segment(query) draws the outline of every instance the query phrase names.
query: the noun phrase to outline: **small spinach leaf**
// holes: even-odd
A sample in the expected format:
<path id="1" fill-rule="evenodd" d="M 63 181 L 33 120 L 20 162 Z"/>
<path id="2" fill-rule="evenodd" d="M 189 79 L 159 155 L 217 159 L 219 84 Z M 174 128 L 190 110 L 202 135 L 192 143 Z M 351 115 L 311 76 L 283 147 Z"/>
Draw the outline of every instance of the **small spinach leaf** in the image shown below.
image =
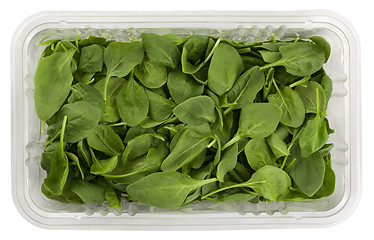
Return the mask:
<path id="1" fill-rule="evenodd" d="M 175 45 L 165 37 L 159 36 L 153 33 L 142 33 L 141 35 L 144 45 L 145 50 L 149 58 L 152 62 L 162 64 L 168 66 L 175 69 L 177 65 L 180 60 L 181 54 L 177 46 Z"/>
<path id="2" fill-rule="evenodd" d="M 103 49 L 98 45 L 94 44 L 89 46 L 81 48 L 81 54 L 80 56 L 78 69 L 81 71 L 89 73 L 101 72 L 102 71 L 103 61 Z"/>
<path id="3" fill-rule="evenodd" d="M 60 138 L 59 147 L 54 153 L 52 158 L 49 172 L 42 185 L 42 188 L 46 189 L 52 196 L 58 196 L 62 194 L 65 184 L 66 184 L 69 172 L 69 166 L 68 159 L 65 153 L 64 148 L 64 144 L 63 144 L 66 122 L 67 122 L 67 118 L 65 115 L 62 125 Z"/>
<path id="4" fill-rule="evenodd" d="M 280 157 L 289 155 L 290 153 L 288 149 L 288 147 L 285 141 L 275 132 L 266 138 L 266 141 L 274 155 L 276 159 L 280 158 Z"/>
<path id="5" fill-rule="evenodd" d="M 129 185 L 126 189 L 130 196 L 138 201 L 150 206 L 154 206 L 162 208 L 174 208 L 178 207 L 183 204 L 188 194 L 194 190 L 202 186 L 212 182 L 216 182 L 216 179 L 196 180 L 188 176 L 188 175 L 177 172 L 171 171 L 164 172 L 160 172 L 151 174 L 140 180 L 134 183 Z"/>
<path id="6" fill-rule="evenodd" d="M 167 99 L 156 93 L 152 91 L 146 89 L 146 93 L 148 97 L 149 101 L 149 117 L 156 121 L 163 121 L 167 119 L 173 113 L 173 109 L 174 109 L 176 105 L 172 100 L 168 99 Z"/>
<path id="7" fill-rule="evenodd" d="M 102 110 L 93 105 L 88 102 L 84 101 L 77 101 L 77 102 L 65 104 L 57 114 L 58 122 L 62 122 L 64 116 L 67 116 L 67 120 L 65 137 L 64 139 L 69 143 L 75 143 L 82 140 L 87 137 L 90 133 L 94 131 L 96 126 L 97 126 L 101 117 L 103 113 Z"/>
<path id="8" fill-rule="evenodd" d="M 305 127 L 300 134 L 299 142 L 301 150 L 301 153 L 302 157 L 306 157 L 315 152 L 324 146 L 328 140 L 329 136 L 329 134 L 327 130 L 327 124 L 326 120 L 322 117 L 320 117 L 317 115 L 313 115 L 308 118 L 308 119 Z"/>
<path id="9" fill-rule="evenodd" d="M 179 169 L 193 160 L 202 152 L 204 151 L 209 144 L 211 138 L 209 137 L 203 136 L 197 133 L 191 129 L 186 129 L 179 138 L 174 148 L 169 155 L 163 162 L 161 166 L 161 171 L 174 171 Z"/>
<path id="10" fill-rule="evenodd" d="M 104 108 L 104 113 L 100 120 L 100 121 L 105 122 L 117 122 L 120 118 L 117 105 L 116 99 L 119 92 L 122 87 L 125 83 L 127 81 L 123 78 L 113 77 L 108 80 L 106 96 L 108 100 L 104 102 L 105 107 Z M 93 86 L 97 89 L 98 89 L 102 96 L 104 90 L 105 84 L 105 80 L 103 79 L 98 82 Z"/>
<path id="11" fill-rule="evenodd" d="M 134 74 L 145 87 L 152 89 L 159 88 L 163 86 L 166 83 L 167 79 L 167 71 L 165 66 L 160 64 L 154 63 L 153 62 L 146 59 L 141 63 L 141 64 L 136 67 L 135 68 Z"/>
<path id="12" fill-rule="evenodd" d="M 238 145 L 239 144 L 235 143 L 225 150 L 222 154 L 221 160 L 220 160 L 218 165 L 217 166 L 217 172 L 216 174 L 217 178 L 220 182 L 224 182 L 224 176 L 229 172 L 235 168 L 237 161 L 238 149 Z"/>
<path id="13" fill-rule="evenodd" d="M 304 158 L 298 158 L 289 170 L 289 173 L 296 185 L 303 193 L 310 197 L 314 195 L 321 187 L 323 183 L 325 171 L 325 163 L 318 151 L 309 156 Z"/>
<path id="14" fill-rule="evenodd" d="M 199 125 L 208 122 L 212 123 L 216 121 L 215 105 L 214 101 L 210 97 L 206 96 L 198 96 L 196 97 L 192 97 L 176 106 L 173 111 L 177 118 L 184 123 L 194 125 Z"/>
<path id="15" fill-rule="evenodd" d="M 306 113 L 317 113 L 317 109 L 323 113 L 326 111 L 326 98 L 325 93 L 323 89 L 319 83 L 312 81 L 306 83 L 296 87 L 295 89 L 301 98 L 304 104 Z"/>
<path id="16" fill-rule="evenodd" d="M 140 124 L 147 117 L 149 109 L 149 100 L 147 95 L 143 87 L 136 82 L 131 74 L 129 81 L 123 85 L 116 98 L 119 114 L 121 118 L 125 124 L 132 127 Z"/>
<path id="17" fill-rule="evenodd" d="M 138 41 L 131 42 L 111 42 L 104 52 L 104 62 L 107 68 L 107 77 L 106 75 L 103 91 L 103 98 L 105 102 L 107 99 L 107 88 L 108 82 L 111 77 L 124 77 L 130 73 L 136 65 L 140 64 L 143 60 L 144 56 L 144 52 L 143 43 Z"/>
<path id="18" fill-rule="evenodd" d="M 242 74 L 227 94 L 228 99 L 230 103 L 230 107 L 226 110 L 225 109 L 225 114 L 234 109 L 242 108 L 244 106 L 249 103 L 252 103 L 256 97 L 257 93 L 263 88 L 265 79 L 264 74 L 258 67 L 254 67 Z"/>
<path id="19" fill-rule="evenodd" d="M 327 62 L 330 56 L 331 52 L 331 47 L 330 45 L 323 37 L 319 36 L 313 36 L 308 38 L 314 42 L 314 43 L 324 50 L 325 56 L 325 62 Z"/>
<path id="20" fill-rule="evenodd" d="M 109 126 L 100 124 L 94 130 L 91 134 L 87 136 L 87 142 L 89 146 L 95 149 L 104 153 L 109 156 L 114 156 L 122 154 L 123 150 L 124 150 L 124 146 L 121 139 Z"/>
<path id="21" fill-rule="evenodd" d="M 208 73 L 208 85 L 211 91 L 212 91 L 218 95 L 221 96 L 231 88 L 243 70 L 243 62 L 239 54 L 234 47 L 226 43 L 220 43 L 217 48 L 216 48 L 212 57 Z"/>
<path id="22" fill-rule="evenodd" d="M 84 203 L 102 203 L 106 200 L 104 195 L 105 193 L 103 188 L 95 184 L 86 181 L 80 180 L 74 180 L 72 184 L 71 190 L 75 193 L 81 198 Z"/>
<path id="23" fill-rule="evenodd" d="M 316 45 L 310 42 L 297 42 L 295 43 L 279 47 L 279 51 L 283 57 L 277 61 L 263 66 L 262 69 L 278 66 L 284 66 L 288 73 L 297 76 L 308 76 L 314 73 L 320 69 L 325 61 L 325 54 L 323 49 Z"/>
<path id="24" fill-rule="evenodd" d="M 255 138 L 253 139 L 252 139 L 246 144 L 245 149 L 245 154 L 248 162 L 252 169 L 256 171 L 262 167 L 268 165 L 277 166 L 276 161 L 276 159 L 267 143 L 264 138 Z"/>
<path id="25" fill-rule="evenodd" d="M 293 90 L 289 87 L 285 87 L 282 91 L 279 89 L 274 80 L 274 85 L 277 89 L 277 93 L 269 95 L 268 98 L 269 102 L 273 103 L 277 105 L 281 108 L 282 112 L 281 123 L 287 126 L 295 128 L 299 127 L 303 123 L 305 116 L 305 108 L 302 99 L 299 95 L 298 92 Z"/>
<path id="26" fill-rule="evenodd" d="M 168 77 L 167 86 L 171 96 L 175 103 L 179 104 L 180 103 L 192 97 L 198 96 L 202 94 L 204 90 L 204 85 L 199 84 L 190 76 L 180 71 L 173 71 L 175 72 L 170 72 Z"/>

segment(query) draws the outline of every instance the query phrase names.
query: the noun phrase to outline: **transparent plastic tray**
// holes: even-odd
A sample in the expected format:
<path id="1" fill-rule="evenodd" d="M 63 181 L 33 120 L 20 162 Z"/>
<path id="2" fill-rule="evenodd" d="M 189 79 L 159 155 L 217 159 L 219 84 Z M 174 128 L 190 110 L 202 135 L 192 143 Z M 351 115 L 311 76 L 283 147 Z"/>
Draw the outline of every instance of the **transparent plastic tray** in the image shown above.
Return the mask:
<path id="1" fill-rule="evenodd" d="M 15 205 L 21 214 L 33 224 L 44 228 L 57 229 L 180 229 L 188 230 L 317 227 L 333 225 L 347 218 L 352 212 L 359 201 L 361 188 L 360 61 L 359 41 L 354 29 L 344 18 L 334 13 L 326 11 L 258 12 L 216 12 L 41 12 L 26 19 L 15 32 L 11 48 L 12 114 L 12 192 Z M 335 132 L 328 140 L 336 145 L 332 151 L 332 167 L 336 174 L 336 189 L 333 195 L 313 202 L 277 202 L 253 204 L 249 203 L 224 203 L 214 206 L 207 202 L 198 203 L 172 211 L 146 207 L 140 204 L 122 201 L 122 210 L 111 210 L 105 205 L 84 205 L 64 204 L 46 198 L 39 190 L 46 173 L 40 166 L 40 157 L 43 150 L 42 145 L 47 135 L 41 133 L 41 122 L 35 113 L 33 97 L 33 79 L 38 61 L 43 50 L 38 44 L 43 41 L 54 39 L 74 39 L 79 31 L 82 39 L 90 35 L 105 37 L 109 39 L 128 41 L 131 34 L 138 38 L 143 30 L 151 31 L 160 34 L 172 33 L 185 35 L 192 33 L 229 38 L 235 40 L 257 41 L 266 40 L 274 33 L 275 39 L 283 39 L 299 35 L 302 39 L 316 34 L 328 40 L 332 48 L 331 56 L 324 68 L 333 81 L 333 90 L 328 109 L 328 119 Z"/>

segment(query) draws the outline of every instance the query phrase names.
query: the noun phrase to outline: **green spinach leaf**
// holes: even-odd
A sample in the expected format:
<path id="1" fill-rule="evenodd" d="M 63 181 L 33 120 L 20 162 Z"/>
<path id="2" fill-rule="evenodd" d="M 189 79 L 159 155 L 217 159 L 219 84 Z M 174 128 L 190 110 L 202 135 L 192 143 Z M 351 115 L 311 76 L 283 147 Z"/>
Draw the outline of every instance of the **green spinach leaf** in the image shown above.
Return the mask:
<path id="1" fill-rule="evenodd" d="M 171 96 L 175 103 L 179 104 L 180 103 L 192 97 L 198 96 L 202 94 L 204 90 L 204 85 L 199 84 L 190 76 L 180 71 L 176 71 L 174 72 L 170 72 L 168 77 L 167 86 Z"/>
<path id="2" fill-rule="evenodd" d="M 132 127 L 139 125 L 142 121 L 146 119 L 149 109 L 149 100 L 147 95 L 143 87 L 136 82 L 131 74 L 129 81 L 125 84 L 123 86 L 119 92 L 116 99 L 118 108 L 119 114 L 121 118 L 125 124 Z"/>
<path id="3" fill-rule="evenodd" d="M 210 97 L 206 96 L 196 96 L 198 97 L 193 97 L 181 103 L 174 108 L 173 112 L 179 120 L 186 124 L 197 125 L 204 124 L 202 123 L 208 122 L 212 123 L 216 121 L 215 105 L 214 101 Z"/>
<path id="4" fill-rule="evenodd" d="M 81 48 L 81 53 L 79 61 L 79 65 L 78 69 L 81 71 L 89 73 L 101 72 L 102 71 L 103 61 L 103 49 L 98 45 L 94 44 L 89 46 Z"/>
<path id="5" fill-rule="evenodd" d="M 208 73 L 208 85 L 211 90 L 218 95 L 221 96 L 226 92 L 230 90 L 233 85 L 243 70 L 244 69 L 243 62 L 239 54 L 234 47 L 226 43 L 220 43 L 217 48 L 216 48 L 212 57 Z"/>
<path id="6" fill-rule="evenodd" d="M 202 152 L 204 151 L 209 144 L 211 137 L 201 135 L 197 133 L 191 129 L 186 129 L 179 138 L 174 148 L 169 155 L 163 162 L 161 166 L 161 171 L 174 171 L 179 169 L 193 160 Z"/>
<path id="7" fill-rule="evenodd" d="M 145 87 L 152 89 L 159 88 L 163 86 L 167 81 L 167 71 L 165 66 L 160 64 L 154 63 L 151 61 L 145 59 L 141 64 L 136 67 L 135 68 L 134 74 Z"/>
<path id="8" fill-rule="evenodd" d="M 325 54 L 323 49 L 317 45 L 310 42 L 297 42 L 295 43 L 279 47 L 279 51 L 283 57 L 277 61 L 268 64 L 261 67 L 263 69 L 271 67 L 280 66 L 284 66 L 289 74 L 297 76 L 308 76 L 314 73 L 320 69 L 325 61 Z"/>
<path id="9" fill-rule="evenodd" d="M 168 66 L 175 69 L 180 60 L 181 54 L 177 46 L 172 43 L 171 41 L 164 37 L 157 35 L 153 33 L 142 33 L 141 35 L 147 55 L 152 62 L 162 64 Z"/>
<path id="10" fill-rule="evenodd" d="M 109 126 L 100 124 L 94 130 L 91 134 L 87 136 L 87 141 L 88 145 L 94 149 L 95 149 L 104 153 L 109 156 L 112 156 L 121 155 L 124 149 L 124 146 L 121 139 Z"/>
<path id="11" fill-rule="evenodd" d="M 245 154 L 248 162 L 252 169 L 256 171 L 262 167 L 268 165 L 277 166 L 276 161 L 276 159 L 270 148 L 264 138 L 255 138 L 253 139 L 252 139 L 246 144 L 245 149 Z"/>
<path id="12" fill-rule="evenodd" d="M 131 42 L 111 42 L 104 52 L 104 62 L 106 66 L 107 70 L 103 92 L 103 98 L 105 102 L 107 99 L 107 88 L 108 82 L 111 77 L 124 77 L 128 75 L 133 69 L 136 66 L 142 62 L 144 57 L 144 52 L 143 43 L 139 41 L 135 41 Z"/>
<path id="13" fill-rule="evenodd" d="M 154 206 L 162 208 L 176 208 L 183 204 L 188 194 L 194 190 L 202 186 L 212 182 L 216 182 L 216 179 L 196 180 L 188 176 L 188 175 L 177 172 L 171 171 L 164 172 L 160 172 L 151 174 L 140 180 L 134 183 L 129 185 L 126 189 L 130 196 L 138 201 L 139 201 L 150 206 Z"/>
<path id="14" fill-rule="evenodd" d="M 53 116 L 61 107 L 69 94 L 71 85 L 73 81 L 73 76 L 70 68 L 75 49 L 64 52 L 57 52 L 40 60 L 36 72 L 34 80 L 35 87 L 34 94 L 34 99 L 36 112 L 39 118 L 43 121 L 47 120 Z"/>

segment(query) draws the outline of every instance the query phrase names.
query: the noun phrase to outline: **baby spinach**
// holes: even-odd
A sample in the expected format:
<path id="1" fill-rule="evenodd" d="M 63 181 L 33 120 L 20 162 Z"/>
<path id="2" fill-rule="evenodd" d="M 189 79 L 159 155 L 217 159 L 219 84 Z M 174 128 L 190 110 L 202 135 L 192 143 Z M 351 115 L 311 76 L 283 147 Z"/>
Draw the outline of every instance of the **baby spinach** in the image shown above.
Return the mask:
<path id="1" fill-rule="evenodd" d="M 72 185 L 71 190 L 75 193 L 81 198 L 84 203 L 103 203 L 105 200 L 105 192 L 103 188 L 97 185 L 96 184 L 81 180 L 75 180 Z"/>
<path id="2" fill-rule="evenodd" d="M 167 39 L 171 42 L 177 46 L 179 46 L 185 43 L 191 36 L 183 37 L 175 34 L 169 33 L 170 34 L 160 35 L 163 37 Z"/>
<path id="3" fill-rule="evenodd" d="M 333 193 L 335 189 L 335 185 L 336 179 L 335 174 L 333 170 L 329 164 L 325 163 L 325 168 L 324 179 L 322 185 L 317 192 L 313 195 L 313 199 L 316 198 L 320 198 L 329 196 Z"/>
<path id="4" fill-rule="evenodd" d="M 40 164 L 47 174 L 40 191 L 47 197 L 57 201 L 78 204 L 98 204 L 112 208 L 122 208 L 122 197 L 127 202 L 136 202 L 161 208 L 176 208 L 201 201 L 229 202 L 290 201 L 310 201 L 331 195 L 335 188 L 334 162 L 330 153 L 335 146 L 327 141 L 334 131 L 330 127 L 327 116 L 327 109 L 334 82 L 322 67 L 331 55 L 331 45 L 320 36 L 313 36 L 308 39 L 293 39 L 277 40 L 273 38 L 262 42 L 233 41 L 222 36 L 232 36 L 232 32 L 223 30 L 219 37 L 194 34 L 184 35 L 169 34 L 161 35 L 150 32 L 140 32 L 141 40 L 135 34 L 128 43 L 92 36 L 81 40 L 79 35 L 72 41 L 63 39 L 49 40 L 39 45 L 45 47 L 36 70 L 34 82 L 34 96 L 36 113 L 42 122 L 42 130 L 47 134 Z"/>
<path id="5" fill-rule="evenodd" d="M 224 149 L 245 137 L 256 138 L 264 138 L 268 136 L 275 131 L 279 123 L 281 116 L 281 109 L 276 105 L 272 103 L 254 103 L 250 104 L 242 109 L 240 114 L 238 130 L 233 138 L 223 146 L 223 150 Z"/>
<path id="6" fill-rule="evenodd" d="M 305 107 L 305 112 L 308 113 L 317 113 L 317 109 L 319 109 L 320 110 L 322 114 L 324 114 L 326 106 L 326 96 L 324 91 L 321 85 L 315 81 L 311 81 L 296 87 L 295 89 L 301 98 L 303 103 Z"/>
<path id="7" fill-rule="evenodd" d="M 278 201 L 283 199 L 289 193 L 291 186 L 291 180 L 288 174 L 282 170 L 276 167 L 272 166 L 265 166 L 257 170 L 248 181 L 241 183 L 233 183 L 228 185 L 202 196 L 203 199 L 213 194 L 215 194 L 225 190 L 234 188 L 243 187 L 252 188 L 256 194 L 263 196 L 268 199 L 272 201 Z"/>
<path id="8" fill-rule="evenodd" d="M 283 199 L 289 193 L 291 186 L 291 179 L 289 175 L 285 172 L 278 168 L 273 166 L 264 166 L 254 173 L 251 178 L 250 181 L 252 184 L 251 188 L 258 194 L 272 201 L 278 201 Z"/>
<path id="9" fill-rule="evenodd" d="M 118 108 L 119 114 L 121 118 L 126 125 L 133 126 L 139 125 L 142 121 L 146 119 L 149 109 L 149 100 L 147 95 L 143 87 L 139 85 L 131 74 L 129 81 L 125 83 L 119 92 L 116 99 Z"/>
<path id="10" fill-rule="evenodd" d="M 297 91 L 293 90 L 289 87 L 286 87 L 280 90 L 277 85 L 273 77 L 273 82 L 277 92 L 276 94 L 272 94 L 267 97 L 269 102 L 277 104 L 281 108 L 282 112 L 281 123 L 287 126 L 295 128 L 299 127 L 303 123 L 305 116 L 305 107 L 302 100 Z"/>
<path id="11" fill-rule="evenodd" d="M 134 41 L 132 42 L 113 42 L 109 44 L 106 48 L 104 52 L 104 62 L 107 69 L 104 87 L 103 90 L 103 98 L 105 102 L 107 99 L 107 88 L 108 82 L 111 77 L 124 77 L 130 73 L 136 65 L 140 64 L 144 57 L 144 52 L 143 43 L 139 41 Z"/>
<path id="12" fill-rule="evenodd" d="M 71 61 L 76 50 L 72 49 L 65 52 L 56 52 L 51 55 L 40 60 L 36 72 L 34 80 L 35 87 L 34 94 L 35 110 L 40 120 L 44 121 L 50 119 L 61 107 L 69 94 L 71 85 L 73 81 L 73 76 L 71 70 Z"/>
<path id="13" fill-rule="evenodd" d="M 198 96 L 202 95 L 204 90 L 204 86 L 200 84 L 199 84 L 190 76 L 178 70 L 177 71 L 171 72 L 169 74 L 167 84 L 168 89 L 171 96 L 174 102 L 178 104 L 192 97 Z"/>
<path id="14" fill-rule="evenodd" d="M 101 72 L 103 64 L 103 49 L 98 45 L 94 44 L 89 46 L 81 48 L 81 53 L 79 61 L 79 65 L 78 69 L 84 72 L 90 73 Z"/>
<path id="15" fill-rule="evenodd" d="M 146 93 L 148 97 L 149 101 L 149 117 L 156 121 L 163 121 L 167 119 L 173 112 L 173 108 L 174 109 L 176 105 L 172 100 L 165 98 L 162 96 L 152 91 L 146 89 Z"/>
<path id="16" fill-rule="evenodd" d="M 295 42 L 295 43 L 279 47 L 279 51 L 282 56 L 282 58 L 277 61 L 264 65 L 261 69 L 278 66 L 284 66 L 287 72 L 293 75 L 298 76 L 307 76 L 312 74 L 319 70 L 322 66 L 325 61 L 325 55 L 324 51 L 321 47 L 310 42 Z"/>
<path id="17" fill-rule="evenodd" d="M 79 47 L 83 47 L 95 44 L 101 45 L 106 44 L 104 43 L 108 41 L 104 38 L 95 36 L 89 36 L 85 39 L 78 40 L 78 45 Z"/>
<path id="18" fill-rule="evenodd" d="M 331 52 L 331 47 L 329 43 L 323 37 L 319 36 L 312 36 L 308 38 L 310 39 L 318 46 L 324 50 L 325 56 L 325 62 L 327 62 L 330 56 Z"/>
<path id="19" fill-rule="evenodd" d="M 128 169 L 122 173 L 120 174 L 106 173 L 102 176 L 108 177 L 115 178 L 123 178 L 130 177 L 135 175 L 144 174 L 148 174 L 159 171 L 162 161 L 166 158 L 169 153 L 169 149 L 167 148 L 165 144 L 158 144 L 158 145 L 150 148 L 148 152 L 144 161 L 144 162 L 140 163 L 136 168 L 132 169 L 132 171 L 128 171 Z"/>
<path id="20" fill-rule="evenodd" d="M 153 139 L 154 135 L 149 133 L 148 133 L 137 136 L 129 141 L 128 140 L 125 150 L 123 151 L 122 158 L 122 164 L 125 164 L 127 161 L 132 160 L 143 155 L 147 153 L 151 147 L 153 143 Z"/>
<path id="21" fill-rule="evenodd" d="M 112 171 L 113 170 L 114 170 L 118 163 L 118 156 L 113 156 L 107 159 L 99 160 L 92 154 L 93 163 L 90 169 L 90 173 L 93 174 L 98 175 L 102 175 Z"/>
<path id="22" fill-rule="evenodd" d="M 121 139 L 109 126 L 100 124 L 94 130 L 91 134 L 87 136 L 87 142 L 90 147 L 104 153 L 109 156 L 114 156 L 119 155 L 123 152 L 124 148 L 124 146 Z"/>
<path id="23" fill-rule="evenodd" d="M 299 144 L 301 149 L 301 153 L 302 157 L 306 157 L 315 152 L 324 146 L 328 140 L 330 132 L 328 121 L 325 117 L 326 113 L 325 112 L 326 103 L 325 105 L 325 97 L 324 93 L 322 89 L 317 87 L 315 88 L 312 87 L 310 91 L 316 94 L 310 94 L 308 98 L 312 104 L 310 104 L 311 108 L 315 114 L 310 115 L 303 129 L 300 134 Z M 317 82 L 315 86 L 320 86 Z"/>
<path id="24" fill-rule="evenodd" d="M 52 158 L 54 157 L 55 151 L 59 149 L 60 147 L 60 143 L 56 141 L 57 142 L 53 142 L 48 146 L 44 149 L 44 151 L 41 156 L 41 161 L 40 163 L 42 168 L 48 172 L 50 171 L 51 167 Z"/>
<path id="25" fill-rule="evenodd" d="M 323 147 L 328 140 L 329 136 L 329 133 L 327 127 L 327 120 L 317 115 L 313 115 L 308 118 L 308 119 L 305 126 L 300 135 L 299 142 L 301 149 L 302 156 L 304 157 L 308 156 Z"/>
<path id="26" fill-rule="evenodd" d="M 282 55 L 278 52 L 277 51 L 275 52 L 270 51 L 266 50 L 259 50 L 259 52 L 261 55 L 261 56 L 266 63 L 272 63 L 278 61 L 280 58 L 281 60 Z"/>
<path id="27" fill-rule="evenodd" d="M 211 38 L 206 38 L 196 35 L 194 35 L 184 44 L 182 53 L 181 58 L 182 71 L 188 74 L 192 74 L 196 81 L 202 84 L 206 85 L 207 80 L 208 76 L 208 69 L 207 65 L 215 50 L 220 43 L 221 38 L 215 41 Z"/>
<path id="28" fill-rule="evenodd" d="M 77 143 L 77 153 L 80 160 L 81 161 L 88 167 L 90 167 L 92 164 L 91 154 L 90 154 L 88 146 L 85 140 L 82 140 Z"/>
<path id="29" fill-rule="evenodd" d="M 164 85 L 167 81 L 167 71 L 165 66 L 160 64 L 154 63 L 152 61 L 148 60 L 145 59 L 141 64 L 136 67 L 134 73 L 135 75 L 144 86 L 151 89 L 159 88 Z"/>
<path id="30" fill-rule="evenodd" d="M 310 197 L 314 195 L 321 187 L 323 183 L 324 179 L 325 169 L 325 163 L 319 152 L 316 152 L 307 157 L 302 157 L 297 159 L 294 163 L 289 169 L 288 173 L 292 178 L 296 186 L 305 194 Z"/>
<path id="31" fill-rule="evenodd" d="M 239 54 L 234 47 L 226 43 L 220 43 L 215 50 L 210 63 L 208 74 L 208 85 L 211 90 L 215 93 L 220 96 L 226 92 L 231 89 L 237 79 L 243 70 L 244 69 L 243 62 Z"/>
<path id="32" fill-rule="evenodd" d="M 161 171 L 174 171 L 179 169 L 193 160 L 209 145 L 211 138 L 210 136 L 206 136 L 198 134 L 194 130 L 190 129 L 186 129 L 180 137 L 176 143 L 175 148 L 171 151 L 169 156 L 164 160 L 161 166 Z"/>
<path id="33" fill-rule="evenodd" d="M 117 122 L 120 118 L 117 104 L 116 99 L 119 92 L 126 80 L 123 78 L 113 77 L 108 80 L 106 96 L 108 100 L 104 102 L 104 113 L 100 120 L 100 121 L 107 122 Z M 93 86 L 103 95 L 105 84 L 105 79 L 99 81 Z"/>
<path id="34" fill-rule="evenodd" d="M 235 143 L 225 150 L 222 154 L 222 156 L 219 163 L 217 167 L 217 171 L 216 176 L 217 174 L 217 178 L 220 182 L 224 182 L 224 176 L 229 172 L 235 168 L 237 161 L 238 149 L 238 145 L 239 144 Z"/>
<path id="35" fill-rule="evenodd" d="M 162 208 L 174 208 L 178 207 L 183 204 L 188 194 L 194 190 L 209 183 L 217 181 L 216 179 L 196 180 L 185 174 L 173 171 L 167 171 L 163 172 L 154 173 L 134 183 L 129 185 L 126 189 L 130 196 L 136 200 L 144 203 L 150 206 L 156 206 Z"/>
<path id="36" fill-rule="evenodd" d="M 268 165 L 277 166 L 276 162 L 276 158 L 272 152 L 271 148 L 268 145 L 264 138 L 256 138 L 252 139 L 246 144 L 245 149 L 245 154 L 248 162 L 252 169 L 256 170 L 256 171 L 262 167 Z"/>
<path id="37" fill-rule="evenodd" d="M 259 71 L 259 67 L 253 67 L 241 75 L 227 94 L 227 97 L 229 101 L 229 108 L 224 111 L 225 115 L 229 112 L 234 109 L 241 108 L 247 104 L 252 103 L 255 99 L 257 94 L 264 86 L 265 77 L 263 72 Z"/>
<path id="38" fill-rule="evenodd" d="M 260 138 L 268 136 L 275 131 L 279 123 L 281 116 L 281 111 L 279 107 L 274 104 L 270 103 L 252 103 L 242 109 L 239 121 L 239 127 L 237 133 L 241 136 L 245 136 L 253 138 Z"/>
<path id="39" fill-rule="evenodd" d="M 180 60 L 181 55 L 180 51 L 177 46 L 173 44 L 170 40 L 164 37 L 157 35 L 153 33 L 142 33 L 141 35 L 144 45 L 145 50 L 149 58 L 152 62 L 162 64 L 168 66 L 175 69 L 177 65 Z"/>
<path id="40" fill-rule="evenodd" d="M 91 132 L 93 132 L 98 124 L 103 112 L 92 103 L 84 101 L 77 101 L 77 102 L 65 104 L 60 110 L 57 114 L 57 118 L 58 122 L 62 122 L 65 116 L 67 116 L 66 130 L 65 137 L 65 141 L 71 143 L 75 143 L 86 138 Z"/>
<path id="41" fill-rule="evenodd" d="M 324 89 L 326 100 L 326 107 L 327 109 L 327 104 L 331 96 L 332 92 L 333 85 L 332 81 L 330 77 L 326 75 L 327 74 L 323 71 L 322 77 L 320 83 L 323 89 Z"/>
<path id="42" fill-rule="evenodd" d="M 215 105 L 214 101 L 210 97 L 206 96 L 197 96 L 188 99 L 180 104 L 174 108 L 173 112 L 180 121 L 186 124 L 197 125 L 204 124 L 202 123 L 208 122 L 212 123 L 216 121 Z"/>
<path id="43" fill-rule="evenodd" d="M 204 61 L 203 63 L 201 59 L 205 58 L 205 54 L 208 46 L 209 39 L 198 35 L 194 35 L 186 41 L 186 42 L 183 46 L 183 50 L 181 56 L 181 60 L 182 68 L 183 72 L 189 74 L 193 74 L 195 73 L 204 66 Z M 198 63 L 202 62 L 202 64 Z"/>
<path id="44" fill-rule="evenodd" d="M 81 83 L 77 83 L 72 86 L 71 90 L 71 94 L 68 99 L 68 103 L 73 103 L 79 101 L 83 101 L 91 103 L 91 104 L 99 109 L 104 113 L 105 105 L 105 103 L 101 97 L 100 93 L 97 89 L 92 86 L 85 84 Z"/>
<path id="45" fill-rule="evenodd" d="M 83 168 L 81 166 L 79 159 L 76 155 L 70 152 L 65 152 L 68 158 L 68 159 L 72 161 L 70 164 L 72 166 L 76 166 L 78 169 L 82 179 L 86 178 L 85 177 L 85 173 L 84 175 Z"/>
<path id="46" fill-rule="evenodd" d="M 62 194 L 69 172 L 69 166 L 68 159 L 65 152 L 63 143 L 65 130 L 67 119 L 65 115 L 62 125 L 60 137 L 59 147 L 54 153 L 52 158 L 51 163 L 50 169 L 48 175 L 44 180 L 42 187 L 46 189 L 51 194 L 54 196 L 57 196 Z"/>
<path id="47" fill-rule="evenodd" d="M 270 136 L 266 138 L 266 141 L 270 148 L 276 158 L 277 159 L 283 156 L 289 155 L 289 152 L 287 144 L 284 141 L 278 134 L 279 133 L 275 132 L 270 135 Z"/>

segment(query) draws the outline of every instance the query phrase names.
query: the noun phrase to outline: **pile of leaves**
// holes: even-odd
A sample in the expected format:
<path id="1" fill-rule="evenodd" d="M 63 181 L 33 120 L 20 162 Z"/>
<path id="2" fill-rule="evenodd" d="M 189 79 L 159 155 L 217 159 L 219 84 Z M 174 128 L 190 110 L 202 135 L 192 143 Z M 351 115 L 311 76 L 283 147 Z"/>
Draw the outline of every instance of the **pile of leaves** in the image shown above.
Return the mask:
<path id="1" fill-rule="evenodd" d="M 246 201 L 301 201 L 321 198 L 332 194 L 335 186 L 335 176 L 331 166 L 331 143 L 327 143 L 331 133 L 326 112 L 332 89 L 332 82 L 323 69 L 323 65 L 330 56 L 330 44 L 318 35 L 309 39 L 276 40 L 272 39 L 262 42 L 236 42 L 222 38 L 194 35 L 183 37 L 172 34 L 162 35 L 151 33 L 141 33 L 141 39 L 122 42 L 91 36 L 86 39 L 66 40 L 53 40 L 42 43 L 46 47 L 37 66 L 34 96 L 36 112 L 48 136 L 41 158 L 41 167 L 48 173 L 41 188 L 44 195 L 54 200 L 84 204 L 109 202 L 110 207 L 121 207 L 120 198 L 153 206 L 172 209 L 201 200 L 237 202 Z"/>

